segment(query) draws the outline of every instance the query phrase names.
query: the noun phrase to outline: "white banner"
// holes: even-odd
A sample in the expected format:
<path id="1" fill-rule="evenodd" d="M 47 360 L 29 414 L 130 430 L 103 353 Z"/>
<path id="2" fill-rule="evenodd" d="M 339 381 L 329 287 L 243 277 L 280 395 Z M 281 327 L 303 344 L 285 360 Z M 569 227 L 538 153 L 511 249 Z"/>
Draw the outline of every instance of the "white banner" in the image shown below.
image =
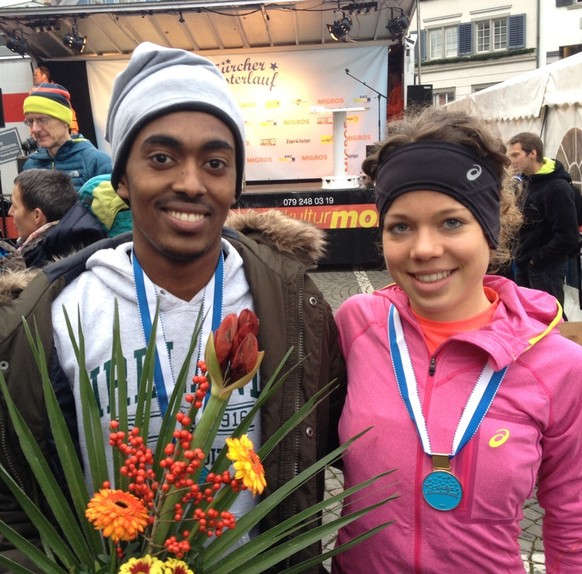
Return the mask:
<path id="1" fill-rule="evenodd" d="M 262 52 L 242 54 L 209 56 L 222 72 L 231 87 L 245 117 L 247 154 L 246 181 L 319 179 L 330 176 L 339 170 L 334 163 L 334 154 L 342 164 L 338 168 L 348 175 L 359 175 L 361 164 L 366 155 L 366 145 L 372 145 L 384 135 L 386 112 L 388 46 L 371 46 L 305 50 Z M 125 68 L 127 61 L 96 61 L 87 63 L 88 80 L 99 148 L 109 150 L 104 138 L 107 109 L 115 75 Z M 346 112 L 340 158 L 334 150 L 333 108 L 366 108 L 362 111 Z"/>

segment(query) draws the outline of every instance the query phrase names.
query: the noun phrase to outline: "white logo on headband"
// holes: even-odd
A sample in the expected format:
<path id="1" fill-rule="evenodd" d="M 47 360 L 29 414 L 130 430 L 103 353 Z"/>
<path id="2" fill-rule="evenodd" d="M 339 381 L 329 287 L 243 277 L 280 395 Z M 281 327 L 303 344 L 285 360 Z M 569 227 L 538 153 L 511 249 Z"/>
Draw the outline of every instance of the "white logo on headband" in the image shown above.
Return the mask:
<path id="1" fill-rule="evenodd" d="M 467 172 L 466 176 L 469 181 L 473 181 L 480 177 L 480 176 L 482 172 L 482 167 L 477 164 L 473 164 L 474 167 Z"/>

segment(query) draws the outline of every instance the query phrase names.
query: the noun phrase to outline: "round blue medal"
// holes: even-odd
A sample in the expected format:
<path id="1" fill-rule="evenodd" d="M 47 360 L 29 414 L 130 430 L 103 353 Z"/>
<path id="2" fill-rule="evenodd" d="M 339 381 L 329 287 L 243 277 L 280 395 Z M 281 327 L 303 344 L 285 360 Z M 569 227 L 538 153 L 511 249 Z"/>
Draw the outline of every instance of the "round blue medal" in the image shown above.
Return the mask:
<path id="1" fill-rule="evenodd" d="M 435 509 L 441 511 L 448 511 L 452 510 L 458 506 L 462 498 L 462 487 L 459 480 L 450 472 L 443 470 L 435 470 L 426 476 L 423 482 L 422 489 L 423 497 L 428 504 Z"/>

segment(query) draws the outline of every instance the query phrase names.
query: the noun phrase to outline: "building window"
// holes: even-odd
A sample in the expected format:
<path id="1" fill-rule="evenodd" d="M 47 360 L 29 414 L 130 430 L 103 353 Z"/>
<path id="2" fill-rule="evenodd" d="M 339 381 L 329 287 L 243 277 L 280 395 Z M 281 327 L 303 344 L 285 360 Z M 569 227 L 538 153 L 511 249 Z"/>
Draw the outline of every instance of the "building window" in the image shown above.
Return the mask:
<path id="1" fill-rule="evenodd" d="M 475 23 L 476 41 L 476 51 L 479 53 L 507 49 L 508 45 L 508 35 L 507 18 L 498 18 L 494 19 L 481 21 Z"/>
<path id="2" fill-rule="evenodd" d="M 466 22 L 453 26 L 443 27 L 421 30 L 420 37 L 420 55 L 421 61 L 470 56 L 476 53 L 521 49 L 526 48 L 525 33 L 526 14 L 520 14 L 507 17 L 496 18 L 474 22 Z"/>
<path id="3" fill-rule="evenodd" d="M 455 89 L 446 89 L 444 90 L 433 91 L 433 106 L 438 107 L 443 106 L 455 100 Z"/>
<path id="4" fill-rule="evenodd" d="M 458 53 L 457 49 L 458 43 L 458 33 L 456 25 L 451 27 L 437 28 L 429 30 L 429 59 L 440 59 L 450 57 L 455 57 Z"/>

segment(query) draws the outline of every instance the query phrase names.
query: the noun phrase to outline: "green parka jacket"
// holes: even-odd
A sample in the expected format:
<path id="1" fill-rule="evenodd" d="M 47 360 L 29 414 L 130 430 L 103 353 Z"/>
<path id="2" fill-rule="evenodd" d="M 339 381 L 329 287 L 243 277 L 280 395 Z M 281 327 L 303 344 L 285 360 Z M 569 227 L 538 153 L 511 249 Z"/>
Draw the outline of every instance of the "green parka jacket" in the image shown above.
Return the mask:
<path id="1" fill-rule="evenodd" d="M 261 368 L 261 380 L 267 381 L 289 348 L 295 347 L 284 371 L 302 360 L 301 367 L 293 371 L 281 390 L 260 413 L 264 441 L 308 399 L 331 380 L 338 380 L 339 388 L 281 442 L 264 462 L 268 487 L 266 494 L 277 489 L 337 445 L 337 426 L 346 391 L 345 368 L 339 349 L 337 332 L 331 309 L 307 272 L 324 252 L 323 231 L 273 211 L 266 213 L 232 214 L 222 235 L 242 255 L 246 275 L 253 297 L 256 313 L 260 320 L 259 348 L 266 351 Z M 10 278 L 0 277 L 0 366 L 16 404 L 46 453 L 49 448 L 49 433 L 41 383 L 22 325 L 22 316 L 32 325 L 37 324 L 46 351 L 52 349 L 51 303 L 61 290 L 84 269 L 86 260 L 96 250 L 115 246 L 129 239 L 126 234 L 95 243 L 74 255 L 36 272 L 32 279 L 29 273 Z M 35 486 L 19 448 L 18 438 L 9 420 L 3 400 L 0 409 L 0 462 L 27 491 L 32 492 Z M 319 476 L 287 499 L 270 515 L 265 518 L 262 525 L 268 528 L 312 505 L 323 498 L 325 477 Z M 25 537 L 34 538 L 34 529 L 5 486 L 0 480 L 0 519 L 17 528 Z M 290 563 L 297 563 L 321 551 L 314 546 L 294 557 Z M 55 356 L 51 353 L 49 366 L 56 382 L 60 370 Z M 0 537 L 0 553 L 11 554 L 10 545 Z"/>

